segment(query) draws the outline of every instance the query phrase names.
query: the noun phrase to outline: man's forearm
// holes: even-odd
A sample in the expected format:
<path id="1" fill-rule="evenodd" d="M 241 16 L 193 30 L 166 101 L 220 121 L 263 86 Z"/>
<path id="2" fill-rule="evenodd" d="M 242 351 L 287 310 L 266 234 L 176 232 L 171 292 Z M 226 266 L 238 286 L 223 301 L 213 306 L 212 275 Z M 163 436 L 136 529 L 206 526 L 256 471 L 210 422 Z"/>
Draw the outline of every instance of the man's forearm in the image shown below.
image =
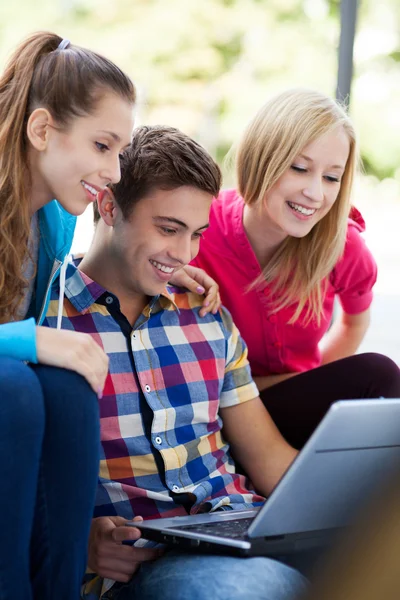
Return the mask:
<path id="1" fill-rule="evenodd" d="M 238 460 L 258 492 L 265 496 L 269 495 L 296 456 L 298 452 L 288 444 L 279 431 L 259 398 L 242 404 L 221 410 L 224 426 L 223 433 L 230 445 L 233 457 Z"/>

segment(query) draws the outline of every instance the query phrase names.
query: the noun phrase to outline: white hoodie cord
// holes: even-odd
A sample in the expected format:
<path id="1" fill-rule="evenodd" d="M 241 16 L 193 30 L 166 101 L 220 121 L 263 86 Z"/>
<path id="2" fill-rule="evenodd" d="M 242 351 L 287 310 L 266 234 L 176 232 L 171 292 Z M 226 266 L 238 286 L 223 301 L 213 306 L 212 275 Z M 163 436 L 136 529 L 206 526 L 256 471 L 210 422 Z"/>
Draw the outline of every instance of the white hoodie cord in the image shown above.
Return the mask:
<path id="1" fill-rule="evenodd" d="M 63 304 L 65 288 L 66 274 L 67 266 L 68 268 L 69 259 L 68 254 L 64 260 L 61 267 L 60 274 L 60 288 L 58 305 L 57 324 L 57 329 L 61 329 L 61 325 L 63 313 Z"/>

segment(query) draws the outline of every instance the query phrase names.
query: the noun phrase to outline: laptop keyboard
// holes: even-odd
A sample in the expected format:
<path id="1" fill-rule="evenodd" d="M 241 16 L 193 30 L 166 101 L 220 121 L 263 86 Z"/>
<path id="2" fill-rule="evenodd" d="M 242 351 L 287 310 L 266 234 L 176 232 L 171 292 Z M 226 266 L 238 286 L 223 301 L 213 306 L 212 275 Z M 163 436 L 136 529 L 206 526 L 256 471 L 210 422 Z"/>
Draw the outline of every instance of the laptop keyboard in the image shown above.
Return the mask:
<path id="1" fill-rule="evenodd" d="M 179 526 L 173 528 L 175 529 L 210 535 L 235 539 L 247 539 L 247 531 L 254 518 L 247 518 L 232 520 L 225 520 L 218 522 L 212 522 L 200 524 Z"/>

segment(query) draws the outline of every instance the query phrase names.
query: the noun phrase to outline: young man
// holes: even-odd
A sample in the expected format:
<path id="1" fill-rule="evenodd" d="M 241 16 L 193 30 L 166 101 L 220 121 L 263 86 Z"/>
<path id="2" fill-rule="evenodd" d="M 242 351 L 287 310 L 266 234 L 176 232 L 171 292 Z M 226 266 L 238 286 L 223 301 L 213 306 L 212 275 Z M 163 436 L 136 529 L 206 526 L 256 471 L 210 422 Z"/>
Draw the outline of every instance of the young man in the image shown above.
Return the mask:
<path id="1" fill-rule="evenodd" d="M 289 600 L 305 585 L 303 577 L 287 565 L 265 558 L 239 559 L 234 557 L 189 555 L 167 552 L 161 557 L 156 549 L 122 545 L 124 539 L 138 540 L 140 531 L 125 525 L 127 519 L 176 515 L 228 508 L 243 508 L 263 501 L 293 459 L 295 452 L 282 438 L 262 404 L 248 366 L 246 347 L 226 310 L 200 317 L 203 298 L 186 290 L 167 287 L 168 280 L 197 254 L 202 233 L 207 227 L 212 197 L 218 194 L 221 181 L 219 168 L 201 146 L 177 130 L 165 127 L 140 127 L 134 131 L 132 144 L 123 156 L 121 181 L 98 200 L 97 223 L 93 244 L 81 263 L 68 266 L 64 300 L 54 291 L 46 323 L 55 327 L 59 301 L 64 301 L 63 328 L 88 332 L 103 347 L 111 362 L 100 406 L 102 451 L 96 510 L 89 543 L 89 568 L 98 575 L 84 586 L 83 598 L 111 598 L 121 600 L 208 598 Z M 238 459 L 252 482 L 236 472 L 231 451 Z"/>

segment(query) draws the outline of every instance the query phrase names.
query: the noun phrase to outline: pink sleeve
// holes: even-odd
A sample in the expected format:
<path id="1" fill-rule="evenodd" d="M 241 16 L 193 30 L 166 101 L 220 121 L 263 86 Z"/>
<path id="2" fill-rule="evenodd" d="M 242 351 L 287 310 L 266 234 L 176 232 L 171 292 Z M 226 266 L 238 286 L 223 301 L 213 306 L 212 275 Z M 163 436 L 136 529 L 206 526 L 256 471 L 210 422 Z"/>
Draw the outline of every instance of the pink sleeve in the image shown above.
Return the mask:
<path id="1" fill-rule="evenodd" d="M 349 222 L 347 237 L 344 254 L 335 267 L 331 275 L 330 280 L 338 295 L 342 307 L 345 313 L 350 314 L 358 314 L 368 309 L 372 301 L 373 296 L 372 289 L 376 281 L 377 275 L 377 265 L 371 253 L 367 247 L 357 227 Z"/>

